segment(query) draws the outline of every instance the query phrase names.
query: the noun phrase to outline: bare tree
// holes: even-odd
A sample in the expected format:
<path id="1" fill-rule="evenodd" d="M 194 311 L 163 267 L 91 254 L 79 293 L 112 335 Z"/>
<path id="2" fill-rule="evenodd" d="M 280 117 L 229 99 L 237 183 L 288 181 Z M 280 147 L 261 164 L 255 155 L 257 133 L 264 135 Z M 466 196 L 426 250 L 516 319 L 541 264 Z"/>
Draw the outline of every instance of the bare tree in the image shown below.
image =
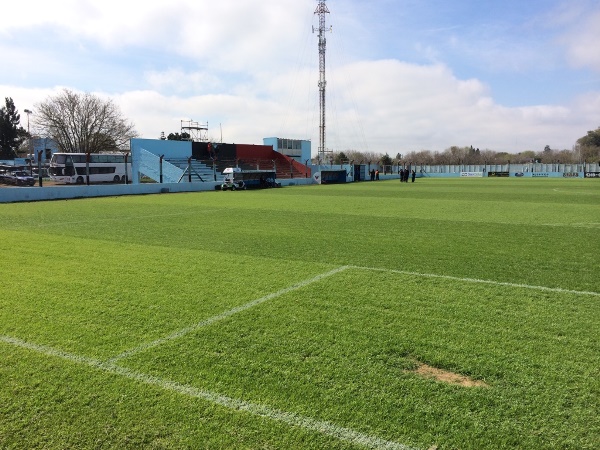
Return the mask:
<path id="1" fill-rule="evenodd" d="M 594 162 L 600 160 L 600 128 L 594 131 L 588 131 L 588 135 L 580 138 L 571 150 L 554 150 L 548 145 L 541 151 L 526 150 L 518 153 L 498 152 L 488 149 L 481 149 L 470 146 L 461 147 L 453 145 L 441 152 L 428 150 L 412 151 L 405 151 L 397 153 L 393 163 L 408 164 L 453 165 L 502 164 L 512 163 L 517 164 L 529 163 L 535 161 L 548 164 L 558 162 L 563 163 Z M 370 164 L 381 163 L 389 166 L 389 155 L 371 151 L 365 152 L 353 149 L 348 149 L 338 154 L 357 164 Z M 318 164 L 318 157 L 314 156 L 313 163 Z M 339 159 L 334 160 L 339 164 Z"/>
<path id="2" fill-rule="evenodd" d="M 81 94 L 65 89 L 60 93 L 37 105 L 36 110 L 35 123 L 38 129 L 44 134 L 52 137 L 63 152 L 84 152 L 97 153 L 101 151 L 127 150 L 129 146 L 129 140 L 137 135 L 133 124 L 126 120 L 112 100 L 105 100 L 89 93 Z"/>
<path id="3" fill-rule="evenodd" d="M 431 151 L 425 150 L 421 150 L 419 151 L 412 151 L 405 153 L 403 157 L 397 159 L 401 161 L 410 163 L 419 164 L 433 164 L 433 155 Z"/>

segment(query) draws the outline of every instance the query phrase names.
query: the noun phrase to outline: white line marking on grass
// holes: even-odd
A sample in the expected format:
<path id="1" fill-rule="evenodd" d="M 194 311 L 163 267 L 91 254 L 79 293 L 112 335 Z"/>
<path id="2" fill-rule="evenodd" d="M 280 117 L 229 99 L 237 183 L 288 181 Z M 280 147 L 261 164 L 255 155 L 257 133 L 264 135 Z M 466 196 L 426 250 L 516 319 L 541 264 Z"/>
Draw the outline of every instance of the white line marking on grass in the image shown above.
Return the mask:
<path id="1" fill-rule="evenodd" d="M 201 399 L 228 409 L 242 411 L 258 416 L 284 423 L 288 425 L 323 434 L 353 444 L 375 449 L 415 450 L 408 446 L 367 434 L 326 421 L 315 419 L 305 416 L 268 407 L 268 406 L 233 398 L 220 394 L 200 389 L 190 385 L 186 385 L 128 369 L 124 367 L 94 359 L 69 353 L 46 346 L 30 343 L 16 338 L 0 335 L 0 341 L 13 346 L 33 351 L 51 357 L 56 357 L 71 362 L 88 366 L 110 374 L 122 376 L 128 379 L 177 393 L 189 397 Z"/>
<path id="2" fill-rule="evenodd" d="M 185 335 L 241 312 L 248 310 L 267 301 L 285 294 L 302 288 L 348 269 L 350 266 L 343 266 L 319 275 L 315 277 L 298 283 L 292 286 L 283 289 L 229 310 L 196 323 L 196 324 L 177 331 L 165 337 L 160 338 L 154 341 L 145 343 L 135 348 L 126 351 L 108 360 L 109 364 L 149 349 L 179 338 Z"/>
<path id="3" fill-rule="evenodd" d="M 370 271 L 386 272 L 419 277 L 443 279 L 457 281 L 472 283 L 487 284 L 499 286 L 503 286 L 543 291 L 549 292 L 575 294 L 576 295 L 600 296 L 600 292 L 571 290 L 560 288 L 554 288 L 542 286 L 530 285 L 479 279 L 467 278 L 463 278 L 454 276 L 434 274 L 423 273 L 390 269 L 384 268 L 363 267 L 357 266 L 350 266 L 351 269 Z"/>
<path id="4" fill-rule="evenodd" d="M 546 224 L 541 224 L 541 226 L 554 227 L 562 227 L 583 228 L 598 228 L 600 227 L 600 223 L 572 223 L 568 224 L 560 223 L 544 223 Z"/>
<path id="5" fill-rule="evenodd" d="M 35 224 L 30 226 L 40 228 L 57 226 L 62 227 L 62 226 L 79 225 L 91 223 L 108 222 L 121 222 L 129 220 L 151 219 L 171 217 L 191 216 L 198 213 L 194 212 L 180 212 L 178 213 L 156 214 L 151 215 L 129 216 L 107 217 L 84 220 L 61 222 L 48 222 Z"/>

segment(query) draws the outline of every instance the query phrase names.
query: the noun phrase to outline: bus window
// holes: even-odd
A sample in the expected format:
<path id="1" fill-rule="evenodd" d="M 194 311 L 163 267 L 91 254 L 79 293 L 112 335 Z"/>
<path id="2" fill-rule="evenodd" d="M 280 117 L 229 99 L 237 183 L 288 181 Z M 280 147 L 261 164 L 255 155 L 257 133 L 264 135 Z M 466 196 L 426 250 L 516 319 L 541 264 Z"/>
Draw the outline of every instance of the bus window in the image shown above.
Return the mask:
<path id="1" fill-rule="evenodd" d="M 56 164 L 64 165 L 66 160 L 66 155 L 62 154 L 54 154 L 52 158 L 52 162 Z"/>

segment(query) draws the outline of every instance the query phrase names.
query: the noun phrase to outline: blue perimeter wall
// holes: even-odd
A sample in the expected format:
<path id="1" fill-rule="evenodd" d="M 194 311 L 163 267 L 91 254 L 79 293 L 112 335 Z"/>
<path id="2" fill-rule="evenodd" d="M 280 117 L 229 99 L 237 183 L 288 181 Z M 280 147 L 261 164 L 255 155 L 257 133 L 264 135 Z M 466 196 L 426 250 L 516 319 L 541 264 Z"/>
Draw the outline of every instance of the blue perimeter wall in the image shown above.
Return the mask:
<path id="1" fill-rule="evenodd" d="M 82 185 L 49 186 L 41 187 L 20 187 L 0 188 L 0 203 L 5 203 L 39 201 L 86 198 L 91 197 L 105 197 L 129 195 L 163 194 L 172 193 L 209 191 L 220 192 L 215 190 L 215 186 L 220 185 L 220 182 L 204 182 L 202 183 L 158 183 L 130 184 Z M 312 178 L 306 179 L 297 179 L 281 180 L 282 186 L 292 186 L 313 184 Z"/>
<path id="2" fill-rule="evenodd" d="M 131 184 L 127 185 L 121 184 L 115 184 L 83 186 L 78 185 L 34 187 L 20 187 L 0 188 L 0 203 L 4 203 L 54 200 L 129 195 L 161 194 L 165 193 L 215 191 L 215 186 L 219 185 L 219 182 L 205 182 L 203 183 L 165 183 Z M 581 171 L 569 174 L 557 173 L 524 173 L 522 178 L 584 178 L 585 174 Z M 284 179 L 278 180 L 284 186 L 297 186 L 315 184 L 313 177 L 305 179 Z M 427 174 L 417 173 L 417 178 L 460 178 L 462 173 L 442 173 L 438 174 L 426 173 Z M 381 180 L 399 180 L 398 174 L 379 175 Z M 517 174 L 511 171 L 510 178 L 515 178 Z M 477 177 L 472 175 L 467 178 Z M 352 181 L 350 176 L 347 181 Z"/>
<path id="3" fill-rule="evenodd" d="M 509 177 L 514 178 L 585 178 L 585 172 L 580 172 L 565 173 L 559 172 L 510 172 Z M 422 173 L 416 172 L 416 178 L 502 178 L 500 177 L 488 177 L 487 174 L 472 172 L 450 173 Z"/>

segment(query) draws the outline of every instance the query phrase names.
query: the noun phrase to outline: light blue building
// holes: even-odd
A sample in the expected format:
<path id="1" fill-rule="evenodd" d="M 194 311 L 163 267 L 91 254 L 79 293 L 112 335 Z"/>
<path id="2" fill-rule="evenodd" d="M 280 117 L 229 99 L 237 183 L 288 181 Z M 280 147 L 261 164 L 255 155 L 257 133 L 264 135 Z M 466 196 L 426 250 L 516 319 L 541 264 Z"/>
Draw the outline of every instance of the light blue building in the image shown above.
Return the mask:
<path id="1" fill-rule="evenodd" d="M 277 152 L 294 159 L 298 162 L 306 165 L 310 164 L 311 156 L 311 141 L 309 140 L 288 139 L 275 137 L 263 138 L 263 144 L 270 146 Z"/>
<path id="2" fill-rule="evenodd" d="M 39 152 L 41 151 L 41 163 L 47 163 L 51 160 L 52 154 L 59 152 L 58 145 L 52 138 L 33 137 L 31 140 L 32 157 L 32 162 L 37 163 L 38 161 Z"/>

